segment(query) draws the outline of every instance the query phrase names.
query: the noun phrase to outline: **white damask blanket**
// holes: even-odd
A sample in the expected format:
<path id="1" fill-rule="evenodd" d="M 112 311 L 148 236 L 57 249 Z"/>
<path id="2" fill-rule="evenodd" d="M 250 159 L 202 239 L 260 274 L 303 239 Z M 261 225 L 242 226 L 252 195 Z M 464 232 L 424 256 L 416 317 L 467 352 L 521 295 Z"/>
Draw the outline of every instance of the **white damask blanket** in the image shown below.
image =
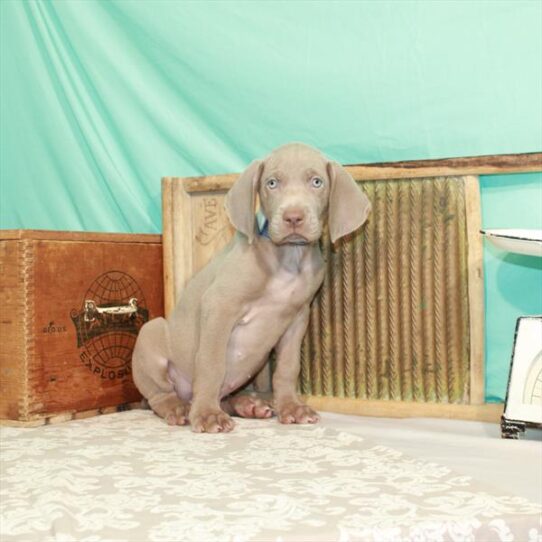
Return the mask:
<path id="1" fill-rule="evenodd" d="M 133 411 L 33 429 L 1 428 L 0 541 L 5 542 L 19 541 L 136 542 L 346 541 L 405 542 L 446 541 L 498 541 L 539 542 L 541 538 L 541 506 L 519 497 L 499 493 L 441 465 L 406 456 L 399 451 L 369 441 L 360 436 L 320 426 L 282 426 L 274 420 L 239 420 L 235 432 L 217 435 L 193 434 L 189 428 L 169 427 L 148 411 Z"/>

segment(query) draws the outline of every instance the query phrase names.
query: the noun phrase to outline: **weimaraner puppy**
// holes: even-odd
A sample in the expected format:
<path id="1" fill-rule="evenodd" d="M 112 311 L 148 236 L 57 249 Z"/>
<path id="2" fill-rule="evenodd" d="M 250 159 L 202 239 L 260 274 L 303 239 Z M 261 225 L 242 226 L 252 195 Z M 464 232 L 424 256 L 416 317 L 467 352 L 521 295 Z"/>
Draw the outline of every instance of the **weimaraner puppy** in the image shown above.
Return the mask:
<path id="1" fill-rule="evenodd" d="M 195 432 L 225 432 L 233 429 L 234 423 L 229 414 L 251 417 L 267 417 L 272 414 L 271 405 L 254 394 L 244 395 L 238 393 L 265 365 L 272 350 L 276 353 L 276 367 L 272 380 L 274 398 L 273 407 L 281 423 L 315 423 L 319 418 L 315 411 L 301 402 L 296 392 L 296 384 L 300 369 L 300 347 L 308 324 L 310 303 L 323 281 L 324 264 L 318 242 L 327 221 L 332 242 L 354 231 L 364 223 L 370 210 L 368 198 L 342 166 L 328 159 L 315 149 L 298 142 L 277 148 L 264 159 L 253 161 L 241 175 L 227 194 L 225 206 L 230 220 L 237 231 L 232 241 L 205 267 L 190 280 L 182 293 L 175 309 L 168 319 L 157 318 L 142 326 L 133 355 L 133 376 L 136 385 L 155 413 L 173 425 L 190 423 Z M 254 214 L 259 199 L 258 217 Z"/>

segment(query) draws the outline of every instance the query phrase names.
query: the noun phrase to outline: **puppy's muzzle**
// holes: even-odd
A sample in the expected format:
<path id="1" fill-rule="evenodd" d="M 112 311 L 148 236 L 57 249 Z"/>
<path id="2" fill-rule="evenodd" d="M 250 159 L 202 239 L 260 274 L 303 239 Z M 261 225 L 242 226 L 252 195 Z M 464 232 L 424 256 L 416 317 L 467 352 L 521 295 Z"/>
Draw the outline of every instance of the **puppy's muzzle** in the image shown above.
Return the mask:
<path id="1" fill-rule="evenodd" d="M 297 208 L 290 208 L 285 210 L 283 214 L 283 220 L 287 227 L 293 231 L 297 228 L 301 227 L 305 221 L 305 213 L 303 209 Z"/>
<path id="2" fill-rule="evenodd" d="M 306 224 L 306 213 L 302 208 L 296 207 L 292 207 L 285 209 L 282 215 L 283 230 L 286 234 L 283 238 L 283 243 L 294 244 L 306 244 L 309 242 L 303 230 Z"/>

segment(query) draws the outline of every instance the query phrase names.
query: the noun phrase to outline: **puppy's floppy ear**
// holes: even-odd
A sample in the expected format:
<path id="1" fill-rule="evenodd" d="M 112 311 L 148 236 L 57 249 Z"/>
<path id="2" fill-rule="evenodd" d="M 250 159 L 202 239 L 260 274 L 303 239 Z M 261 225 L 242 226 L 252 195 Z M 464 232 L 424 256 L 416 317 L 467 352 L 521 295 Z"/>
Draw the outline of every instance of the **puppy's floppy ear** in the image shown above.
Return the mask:
<path id="1" fill-rule="evenodd" d="M 254 237 L 255 223 L 255 206 L 256 194 L 264 163 L 260 160 L 254 160 L 240 176 L 226 195 L 225 208 L 230 221 L 235 228 L 248 237 L 248 243 L 252 243 Z"/>
<path id="2" fill-rule="evenodd" d="M 371 208 L 371 204 L 365 193 L 358 186 L 350 174 L 338 163 L 334 161 L 330 161 L 327 165 L 327 170 L 331 185 L 329 200 L 329 220 L 328 218 L 330 236 L 333 243 L 338 239 L 356 230 L 366 221 Z"/>

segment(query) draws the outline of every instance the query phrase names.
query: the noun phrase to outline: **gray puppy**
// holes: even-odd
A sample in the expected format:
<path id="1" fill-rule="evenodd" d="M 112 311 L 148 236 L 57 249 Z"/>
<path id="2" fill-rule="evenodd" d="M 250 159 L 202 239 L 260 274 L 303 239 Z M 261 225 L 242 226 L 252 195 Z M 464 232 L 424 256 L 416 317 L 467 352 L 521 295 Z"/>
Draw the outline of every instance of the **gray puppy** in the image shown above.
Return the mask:
<path id="1" fill-rule="evenodd" d="M 303 144 L 295 143 L 280 147 L 262 160 L 255 160 L 240 176 L 227 195 L 226 211 L 237 232 L 233 240 L 204 268 L 191 279 L 182 293 L 174 311 L 168 319 L 156 318 L 142 327 L 133 354 L 133 376 L 137 387 L 156 414 L 166 419 L 169 424 L 183 425 L 189 421 L 196 432 L 231 431 L 235 424 L 227 412 L 247 417 L 269 417 L 272 412 L 270 404 L 257 396 L 236 393 L 263 368 L 271 351 L 275 349 L 276 367 L 273 377 L 274 408 L 281 423 L 313 423 L 319 420 L 316 412 L 301 402 L 295 390 L 300 368 L 300 347 L 308 324 L 310 303 L 323 281 L 324 264 L 318 242 L 327 221 L 332 242 L 354 231 L 364 223 L 370 210 L 369 200 L 341 165 L 326 158 L 318 151 Z M 260 232 L 255 215 L 257 198 L 260 204 L 260 218 L 266 223 Z"/>

